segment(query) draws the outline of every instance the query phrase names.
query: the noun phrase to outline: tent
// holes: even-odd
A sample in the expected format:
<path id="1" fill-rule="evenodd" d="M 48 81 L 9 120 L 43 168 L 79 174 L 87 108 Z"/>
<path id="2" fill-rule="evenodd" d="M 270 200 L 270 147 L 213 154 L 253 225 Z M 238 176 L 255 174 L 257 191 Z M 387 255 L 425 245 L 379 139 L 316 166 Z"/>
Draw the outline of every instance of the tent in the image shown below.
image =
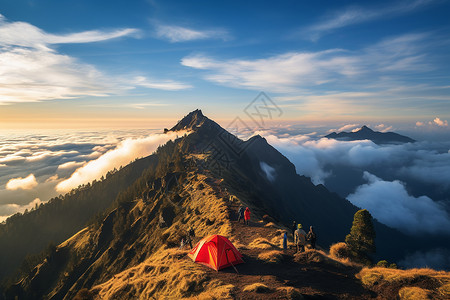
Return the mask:
<path id="1" fill-rule="evenodd" d="M 190 252 L 188 255 L 193 261 L 198 263 L 203 264 L 217 271 L 224 268 L 238 264 L 243 263 L 242 256 L 229 240 L 225 237 L 220 235 L 211 235 L 200 240 Z"/>

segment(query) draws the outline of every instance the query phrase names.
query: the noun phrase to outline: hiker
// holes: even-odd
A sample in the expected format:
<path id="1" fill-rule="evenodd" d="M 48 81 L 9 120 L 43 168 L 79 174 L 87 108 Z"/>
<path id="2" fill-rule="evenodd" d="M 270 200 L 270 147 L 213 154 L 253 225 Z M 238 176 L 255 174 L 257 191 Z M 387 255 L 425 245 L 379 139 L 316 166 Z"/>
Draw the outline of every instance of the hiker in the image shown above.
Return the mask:
<path id="1" fill-rule="evenodd" d="M 243 206 L 240 206 L 240 207 L 238 211 L 238 222 L 240 222 L 241 218 L 244 222 L 245 225 L 244 214 L 244 210 L 245 210 Z"/>
<path id="2" fill-rule="evenodd" d="M 160 214 L 159 219 L 159 227 L 161 228 L 166 227 L 166 224 L 164 219 L 162 215 L 163 214 Z"/>
<path id="3" fill-rule="evenodd" d="M 302 252 L 305 250 L 306 238 L 306 232 L 302 229 L 302 225 L 300 223 L 297 225 L 297 229 L 295 232 L 294 239 L 296 247 L 296 252 Z"/>
<path id="4" fill-rule="evenodd" d="M 192 227 L 191 227 L 188 229 L 188 233 L 186 239 L 187 243 L 189 243 L 191 249 L 193 248 L 192 243 L 193 237 L 195 237 L 195 233 Z"/>
<path id="5" fill-rule="evenodd" d="M 283 250 L 286 251 L 287 249 L 287 232 L 285 231 L 283 235 Z"/>
<path id="6" fill-rule="evenodd" d="M 191 225 L 188 230 L 188 235 L 192 237 L 195 237 L 195 232 L 193 228 L 192 227 Z"/>
<path id="7" fill-rule="evenodd" d="M 248 207 L 247 206 L 244 212 L 244 223 L 247 225 L 249 225 L 250 215 L 250 211 Z"/>
<path id="8" fill-rule="evenodd" d="M 183 249 L 185 247 L 186 243 L 185 239 L 183 237 L 180 242 L 180 245 L 179 250 Z"/>
<path id="9" fill-rule="evenodd" d="M 295 232 L 297 228 L 297 226 L 296 221 L 293 221 L 292 230 L 292 235 L 294 243 L 295 243 Z"/>
<path id="10" fill-rule="evenodd" d="M 191 250 L 193 248 L 192 245 L 192 240 L 189 234 L 186 236 L 185 245 L 189 244 Z"/>
<path id="11" fill-rule="evenodd" d="M 306 237 L 309 242 L 310 242 L 312 250 L 313 249 L 315 249 L 315 245 L 317 237 L 316 238 L 316 233 L 314 231 L 313 226 L 310 226 L 310 229 Z"/>

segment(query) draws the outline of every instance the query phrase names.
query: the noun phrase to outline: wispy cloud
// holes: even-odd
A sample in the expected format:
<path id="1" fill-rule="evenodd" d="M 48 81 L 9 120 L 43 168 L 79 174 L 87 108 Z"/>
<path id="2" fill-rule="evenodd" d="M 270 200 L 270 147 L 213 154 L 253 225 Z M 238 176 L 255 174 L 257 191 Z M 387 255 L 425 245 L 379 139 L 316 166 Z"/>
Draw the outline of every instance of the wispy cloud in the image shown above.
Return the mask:
<path id="1" fill-rule="evenodd" d="M 331 50 L 316 52 L 291 52 L 266 58 L 251 60 L 234 59 L 230 60 L 222 60 L 216 59 L 203 55 L 196 55 L 183 58 L 181 62 L 183 65 L 197 69 L 209 70 L 210 74 L 206 75 L 205 79 L 222 85 L 241 88 L 261 90 L 261 89 L 281 92 L 294 91 L 298 86 L 320 85 L 334 79 L 333 76 L 354 76 L 360 72 L 357 62 L 358 58 L 348 56 L 338 49 L 331 49 Z"/>
<path id="2" fill-rule="evenodd" d="M 128 90 L 135 88 L 136 83 L 125 80 L 119 76 L 110 76 L 106 75 L 93 66 L 82 62 L 73 57 L 58 53 L 55 48 L 56 44 L 73 43 L 89 43 L 103 41 L 125 37 L 137 37 L 141 31 L 133 28 L 129 28 L 106 31 L 95 30 L 59 35 L 48 33 L 33 25 L 23 22 L 9 22 L 0 14 L 0 104 L 19 102 L 33 102 L 45 100 L 64 99 L 86 96 L 93 96 L 100 97 L 115 94 L 122 94 Z M 190 86 L 176 81 L 164 80 L 153 82 L 141 76 L 141 86 L 149 88 L 167 90 L 179 90 Z"/>
<path id="3" fill-rule="evenodd" d="M 93 30 L 75 33 L 57 35 L 48 33 L 35 26 L 25 22 L 8 22 L 5 17 L 0 14 L 0 46 L 17 46 L 33 48 L 44 50 L 50 50 L 49 46 L 53 44 L 78 43 L 89 43 L 109 40 L 127 36 L 133 36 L 137 37 L 140 33 L 139 29 L 129 28 L 106 31 Z"/>
<path id="4" fill-rule="evenodd" d="M 170 25 L 165 25 L 158 24 L 156 27 L 156 35 L 160 38 L 167 40 L 173 43 L 191 41 L 198 40 L 213 39 L 228 40 L 230 39 L 230 35 L 227 31 L 223 29 L 201 30 L 197 30 L 185 27 Z"/>
<path id="5" fill-rule="evenodd" d="M 297 91 L 327 84 L 339 84 L 338 88 L 354 88 L 356 84 L 363 82 L 372 86 L 388 76 L 394 76 L 403 78 L 411 75 L 411 71 L 423 72 L 434 68 L 422 51 L 423 44 L 428 38 L 428 34 L 407 34 L 386 39 L 368 47 L 358 50 L 331 49 L 314 52 L 304 52 L 296 51 L 258 59 L 233 59 L 223 60 L 200 54 L 188 56 L 182 59 L 181 64 L 193 68 L 207 71 L 204 78 L 217 84 L 239 88 L 262 90 L 277 92 L 288 92 Z"/>
<path id="6" fill-rule="evenodd" d="M 151 79 L 141 76 L 136 76 L 134 82 L 137 86 L 142 86 L 147 88 L 164 90 L 173 91 L 187 89 L 192 87 L 191 85 L 176 81 L 172 80 L 159 80 Z"/>
<path id="7" fill-rule="evenodd" d="M 373 21 L 378 19 L 387 18 L 409 13 L 426 6 L 437 1 L 429 0 L 417 0 L 415 1 L 401 1 L 385 7 L 372 7 L 372 8 L 356 6 L 347 7 L 345 10 L 335 12 L 324 17 L 321 21 L 302 30 L 302 34 L 312 40 L 317 40 L 324 35 L 337 29 L 357 24 Z"/>

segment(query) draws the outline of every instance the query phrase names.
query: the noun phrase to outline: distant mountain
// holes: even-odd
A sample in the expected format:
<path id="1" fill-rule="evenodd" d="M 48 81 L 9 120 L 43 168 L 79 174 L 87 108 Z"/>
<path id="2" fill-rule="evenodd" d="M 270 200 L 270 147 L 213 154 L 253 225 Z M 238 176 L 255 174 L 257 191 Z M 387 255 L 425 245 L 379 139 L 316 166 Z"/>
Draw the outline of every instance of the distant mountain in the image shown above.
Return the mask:
<path id="1" fill-rule="evenodd" d="M 351 141 L 358 140 L 370 140 L 377 144 L 403 143 L 412 143 L 416 141 L 408 137 L 392 132 L 378 132 L 371 129 L 364 125 L 358 130 L 354 132 L 341 132 L 339 133 L 333 132 L 325 136 L 326 138 L 330 138 L 334 139 Z"/>
<path id="2" fill-rule="evenodd" d="M 185 252 L 177 252 L 178 243 L 191 225 L 195 229 L 197 238 L 213 234 L 223 234 L 238 244 L 248 256 L 244 259 L 249 265 L 254 264 L 262 250 L 278 246 L 284 230 L 290 233 L 290 226 L 295 219 L 307 229 L 313 224 L 318 235 L 318 245 L 326 249 L 333 243 L 344 240 L 350 229 L 354 213 L 359 209 L 348 201 L 329 191 L 322 185 L 315 186 L 308 177 L 298 175 L 293 164 L 259 135 L 244 142 L 196 110 L 178 122 L 170 131 L 190 131 L 190 133 L 159 147 L 155 154 L 139 160 L 115 172 L 99 183 L 85 186 L 26 215 L 18 216 L 7 222 L 0 235 L 5 246 L 16 240 L 14 249 L 23 254 L 30 245 L 26 239 L 20 245 L 18 233 L 32 231 L 21 228 L 21 224 L 33 224 L 33 235 L 38 237 L 45 233 L 46 241 L 51 241 L 47 230 L 62 231 L 60 227 L 45 223 L 60 215 L 67 219 L 76 207 L 90 216 L 101 213 L 83 229 L 78 221 L 58 235 L 58 246 L 51 248 L 37 259 L 29 259 L 19 278 L 8 285 L 3 296 L 7 299 L 71 299 L 80 291 L 96 293 L 103 299 L 125 299 L 169 297 L 175 298 L 196 296 L 207 289 L 219 286 L 214 280 L 216 272 L 206 274 L 202 269 L 185 258 Z M 423 245 L 422 241 L 414 240 L 374 220 L 377 237 L 377 258 L 395 261 L 411 250 L 411 245 Z M 235 223 L 237 207 L 249 206 L 254 226 L 241 228 Z M 109 192 L 96 211 L 89 211 L 90 203 Z M 336 271 L 331 267 L 327 267 L 327 275 Z M 360 294 L 356 293 L 348 299 L 358 299 Z M 293 284 L 297 278 L 282 281 Z M 322 276 L 315 271 L 320 284 Z M 67 240 L 60 244 L 63 235 Z M 261 276 L 250 276 L 245 278 L 257 278 Z M 341 280 L 333 277 L 332 282 Z M 18 268 L 17 257 L 14 265 Z"/>

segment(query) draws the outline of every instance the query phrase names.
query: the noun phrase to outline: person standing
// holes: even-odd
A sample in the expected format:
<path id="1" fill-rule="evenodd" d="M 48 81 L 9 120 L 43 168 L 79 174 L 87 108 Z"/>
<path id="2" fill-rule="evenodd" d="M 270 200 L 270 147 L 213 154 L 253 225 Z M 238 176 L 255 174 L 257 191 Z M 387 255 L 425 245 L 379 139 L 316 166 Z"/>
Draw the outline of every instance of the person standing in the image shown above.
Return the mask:
<path id="1" fill-rule="evenodd" d="M 283 250 L 286 251 L 287 249 L 287 232 L 285 231 L 283 235 Z"/>
<path id="2" fill-rule="evenodd" d="M 192 227 L 193 226 L 189 227 L 186 239 L 187 243 L 189 243 L 191 249 L 193 248 L 192 243 L 193 238 L 195 237 L 195 233 Z"/>
<path id="3" fill-rule="evenodd" d="M 306 232 L 302 229 L 302 225 L 298 223 L 297 230 L 295 231 L 294 240 L 296 247 L 296 252 L 302 252 L 305 250 L 306 238 Z"/>
<path id="4" fill-rule="evenodd" d="M 308 233 L 306 239 L 310 242 L 312 250 L 313 249 L 315 249 L 316 239 L 317 239 L 316 237 L 316 233 L 314 231 L 313 226 L 310 226 L 310 229 Z"/>
<path id="5" fill-rule="evenodd" d="M 296 221 L 293 221 L 292 228 L 292 236 L 295 243 L 295 232 L 297 228 L 297 226 Z"/>
<path id="6" fill-rule="evenodd" d="M 246 222 L 243 222 L 247 225 L 249 225 L 250 215 L 250 211 L 248 207 L 247 206 L 244 212 L 244 221 Z"/>
<path id="7" fill-rule="evenodd" d="M 240 207 L 238 211 L 238 221 L 239 223 L 241 219 L 244 220 L 244 224 L 245 223 L 244 216 L 244 212 L 245 210 L 243 206 L 240 206 Z"/>

